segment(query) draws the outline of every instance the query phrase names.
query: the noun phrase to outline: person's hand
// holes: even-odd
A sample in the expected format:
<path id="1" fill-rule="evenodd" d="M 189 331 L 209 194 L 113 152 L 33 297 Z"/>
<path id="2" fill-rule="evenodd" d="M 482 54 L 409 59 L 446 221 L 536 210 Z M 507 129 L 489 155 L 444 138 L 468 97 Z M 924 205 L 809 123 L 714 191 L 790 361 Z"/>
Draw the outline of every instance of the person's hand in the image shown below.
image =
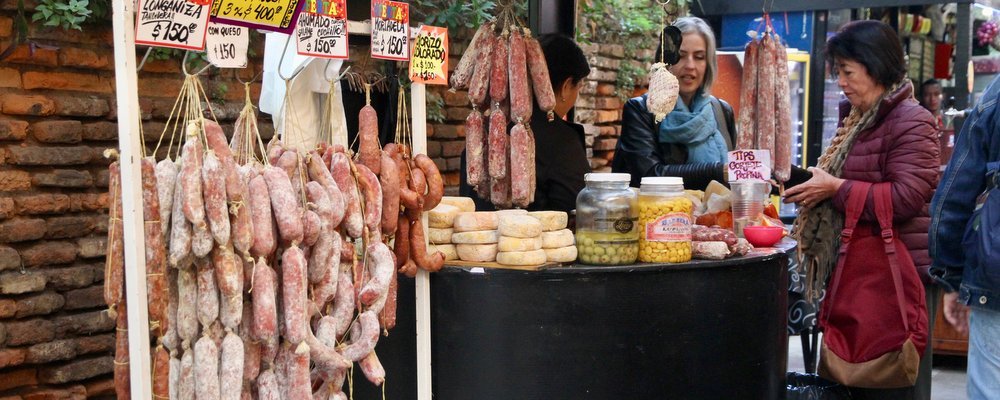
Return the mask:
<path id="1" fill-rule="evenodd" d="M 813 207 L 822 201 L 833 197 L 838 191 L 845 180 L 834 177 L 825 171 L 819 168 L 812 167 L 808 169 L 813 175 L 809 180 L 801 184 L 785 190 L 783 203 L 797 203 L 799 206 L 807 208 Z"/>
<path id="2" fill-rule="evenodd" d="M 952 325 L 958 333 L 963 334 L 968 333 L 969 327 L 969 320 L 970 310 L 968 306 L 961 304 L 958 300 L 958 292 L 952 292 L 943 294 L 943 314 L 948 323 Z"/>

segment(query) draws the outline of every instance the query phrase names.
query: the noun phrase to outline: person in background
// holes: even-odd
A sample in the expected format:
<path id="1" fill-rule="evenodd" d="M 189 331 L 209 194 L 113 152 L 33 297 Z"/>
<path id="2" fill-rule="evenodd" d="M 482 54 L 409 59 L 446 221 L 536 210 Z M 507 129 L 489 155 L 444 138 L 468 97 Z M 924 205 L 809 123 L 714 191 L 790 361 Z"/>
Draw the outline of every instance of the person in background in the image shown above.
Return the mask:
<path id="1" fill-rule="evenodd" d="M 953 154 L 931 203 L 931 222 L 929 234 L 930 255 L 933 261 L 929 274 L 948 291 L 943 298 L 943 315 L 961 333 L 969 332 L 967 390 L 969 400 L 1000 399 L 1000 288 L 1000 264 L 983 259 L 983 250 L 997 252 L 995 245 L 984 249 L 976 236 L 989 234 L 996 235 L 997 226 L 988 219 L 982 219 L 987 209 L 995 207 L 997 199 L 985 195 L 997 186 L 1000 163 L 1000 111 L 996 103 L 1000 95 L 1000 77 L 993 80 L 980 98 L 978 107 L 973 107 L 957 137 Z M 967 235 L 975 239 L 966 241 Z"/>
<path id="2" fill-rule="evenodd" d="M 528 205 L 528 210 L 569 211 L 575 209 L 577 195 L 585 186 L 584 175 L 590 172 L 590 165 L 586 153 L 585 133 L 582 125 L 567 121 L 566 117 L 575 104 L 584 80 L 590 73 L 590 66 L 581 48 L 571 38 L 556 34 L 546 34 L 539 38 L 549 71 L 551 83 L 555 94 L 556 104 L 554 108 L 555 120 L 549 121 L 546 113 L 535 103 L 529 127 L 535 138 L 536 184 L 535 201 Z M 486 199 L 480 199 L 468 182 L 466 174 L 466 156 L 464 150 L 461 158 L 460 195 L 473 198 L 476 202 L 477 210 L 493 210 L 494 206 Z"/>
<path id="3" fill-rule="evenodd" d="M 922 83 L 920 90 L 920 104 L 929 111 L 935 118 L 939 129 L 943 127 L 942 110 L 943 89 L 939 81 L 935 79 L 928 79 Z"/>
<path id="4" fill-rule="evenodd" d="M 928 206 L 939 177 L 939 150 L 934 118 L 913 99 L 913 86 L 906 77 L 906 64 L 899 38 L 892 28 L 879 21 L 867 20 L 848 23 L 826 43 L 826 57 L 847 99 L 840 104 L 841 121 L 834 139 L 819 160 L 818 167 L 810 169 L 814 176 L 806 182 L 785 191 L 785 203 L 797 203 L 801 208 L 796 223 L 800 252 L 799 264 L 813 266 L 816 277 L 826 277 L 837 263 L 838 247 L 829 243 L 839 243 L 848 197 L 854 182 L 891 183 L 893 213 L 898 237 L 907 247 L 926 288 L 934 287 L 927 272 L 930 261 L 927 249 L 927 234 L 930 221 Z M 899 389 L 872 389 L 850 388 L 854 399 L 930 399 L 930 392 L 933 319 L 936 314 L 936 291 L 927 290 L 928 337 L 915 386 Z M 868 200 L 858 226 L 876 224 L 873 201 Z"/>

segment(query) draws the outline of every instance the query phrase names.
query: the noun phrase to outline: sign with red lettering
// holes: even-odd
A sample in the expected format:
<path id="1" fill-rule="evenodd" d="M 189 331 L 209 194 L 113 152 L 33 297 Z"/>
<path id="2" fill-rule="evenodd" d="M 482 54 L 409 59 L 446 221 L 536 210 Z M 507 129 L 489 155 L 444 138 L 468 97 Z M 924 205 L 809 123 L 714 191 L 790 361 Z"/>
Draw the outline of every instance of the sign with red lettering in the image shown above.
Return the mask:
<path id="1" fill-rule="evenodd" d="M 136 44 L 192 50 L 204 50 L 209 16 L 209 7 L 182 0 L 139 0 L 137 5 Z"/>
<path id="2" fill-rule="evenodd" d="M 307 9 L 333 12 L 333 14 L 327 14 L 308 12 L 303 12 L 300 16 L 295 32 L 296 37 L 298 54 L 307 56 L 338 59 L 348 59 L 348 34 L 346 14 L 346 6 L 343 0 L 326 1 L 320 0 L 313 0 L 307 5 Z M 330 15 L 340 15 L 336 17 Z"/>
<path id="3" fill-rule="evenodd" d="M 436 85 L 448 85 L 448 65 L 449 45 L 447 28 L 428 26 L 421 27 L 415 38 L 409 65 L 410 78 L 412 82 Z"/>
<path id="4" fill-rule="evenodd" d="M 372 0 L 371 19 L 372 28 L 371 39 L 371 54 L 372 58 L 400 61 L 407 61 L 409 57 L 409 4 L 402 2 L 383 0 Z"/>
<path id="5" fill-rule="evenodd" d="M 771 161 L 770 152 L 766 150 L 736 150 L 728 153 L 728 178 L 729 182 L 745 181 L 766 181 L 771 179 Z"/>

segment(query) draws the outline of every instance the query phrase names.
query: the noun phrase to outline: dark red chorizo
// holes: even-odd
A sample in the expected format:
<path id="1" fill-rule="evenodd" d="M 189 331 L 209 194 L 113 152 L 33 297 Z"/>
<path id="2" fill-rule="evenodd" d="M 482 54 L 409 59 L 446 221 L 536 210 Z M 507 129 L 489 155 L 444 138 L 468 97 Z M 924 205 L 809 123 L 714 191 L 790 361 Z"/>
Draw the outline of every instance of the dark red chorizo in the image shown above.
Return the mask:
<path id="1" fill-rule="evenodd" d="M 760 66 L 757 60 L 759 48 L 759 42 L 755 39 L 746 44 L 742 75 L 742 82 L 744 86 L 741 91 L 740 104 L 740 110 L 737 133 L 738 133 L 736 149 L 754 149 L 756 145 L 756 132 L 757 128 L 756 123 L 757 116 L 756 105 L 758 101 L 758 75 Z"/>
<path id="2" fill-rule="evenodd" d="M 508 93 L 508 41 L 502 37 L 493 41 L 492 53 L 488 57 L 492 59 L 491 65 L 490 80 L 490 97 L 495 104 L 506 100 Z"/>
<path id="3" fill-rule="evenodd" d="M 527 64 L 531 80 L 531 86 L 534 92 L 536 102 L 541 110 L 547 113 L 550 121 L 554 119 L 554 115 L 553 111 L 556 101 L 545 56 L 537 39 L 529 35 L 525 36 L 525 45 Z"/>
<path id="4" fill-rule="evenodd" d="M 485 56 L 488 52 L 484 51 L 483 56 L 478 58 L 476 67 L 469 83 L 469 98 L 474 108 L 482 105 L 486 103 L 489 85 L 490 85 L 490 75 L 492 68 L 493 57 L 489 56 Z M 488 37 L 484 37 L 482 43 L 483 49 L 492 49 L 498 39 L 491 35 Z"/>
<path id="5" fill-rule="evenodd" d="M 469 185 L 474 186 L 478 184 L 484 179 L 486 173 L 483 169 L 484 164 L 483 160 L 484 154 L 483 118 L 481 113 L 474 108 L 467 118 L 465 123 L 466 143 L 466 155 L 467 161 L 466 165 L 467 179 Z"/>
<path id="6" fill-rule="evenodd" d="M 488 139 L 489 143 L 488 152 L 489 162 L 489 176 L 493 179 L 500 179 L 506 177 L 508 173 L 509 139 L 507 132 L 507 121 L 502 111 L 498 108 L 494 108 L 490 116 L 490 122 Z"/>
<path id="7" fill-rule="evenodd" d="M 359 164 L 363 165 L 376 174 L 380 174 L 380 154 L 381 146 L 379 142 L 378 116 L 374 108 L 369 104 L 362 108 L 359 114 L 359 130 L 358 134 L 359 146 Z"/>
<path id="8" fill-rule="evenodd" d="M 414 164 L 420 168 L 427 180 L 427 192 L 424 198 L 424 204 L 423 211 L 429 211 L 438 205 L 443 195 L 444 189 L 443 179 L 435 163 L 425 154 L 420 154 L 414 157 Z"/>
<path id="9" fill-rule="evenodd" d="M 509 38 L 510 53 L 510 70 L 509 74 L 510 98 L 510 110 L 511 121 L 522 123 L 526 123 L 530 120 L 533 108 L 533 104 L 531 90 L 529 86 L 529 78 L 527 68 L 527 57 L 524 37 L 519 29 L 514 29 Z"/>
<path id="10" fill-rule="evenodd" d="M 421 219 L 417 218 L 411 220 L 410 232 L 411 236 L 410 241 L 410 250 L 411 258 L 415 263 L 420 268 L 430 272 L 435 272 L 441 269 L 444 264 L 444 254 L 438 251 L 431 255 L 427 254 L 426 241 L 424 237 L 424 231 Z"/>
<path id="11" fill-rule="evenodd" d="M 365 200 L 364 209 L 364 222 L 373 238 L 381 238 L 381 220 L 383 197 L 381 187 L 375 174 L 364 165 L 358 164 L 357 166 L 359 182 Z"/>
<path id="12" fill-rule="evenodd" d="M 512 128 L 510 135 L 510 158 L 511 190 L 512 202 L 516 207 L 526 208 L 530 202 L 531 190 L 532 173 L 535 169 L 534 161 L 532 155 L 535 151 L 531 138 L 531 134 L 524 125 L 519 123 Z"/>
<path id="13" fill-rule="evenodd" d="M 166 317 L 167 292 L 166 277 L 166 242 L 162 234 L 162 225 L 159 220 L 160 216 L 155 166 L 155 160 L 151 157 L 146 157 L 141 160 L 141 176 L 142 184 L 145 251 L 148 314 L 150 323 L 158 323 L 161 332 L 165 331 L 167 322 Z"/>
<path id="14" fill-rule="evenodd" d="M 479 27 L 469 44 L 466 51 L 455 68 L 450 78 L 451 86 L 453 90 L 463 90 L 468 89 L 470 81 L 473 75 L 477 65 L 486 54 L 483 50 L 482 44 L 490 39 L 486 38 L 493 36 L 493 25 L 492 21 L 488 21 Z"/>

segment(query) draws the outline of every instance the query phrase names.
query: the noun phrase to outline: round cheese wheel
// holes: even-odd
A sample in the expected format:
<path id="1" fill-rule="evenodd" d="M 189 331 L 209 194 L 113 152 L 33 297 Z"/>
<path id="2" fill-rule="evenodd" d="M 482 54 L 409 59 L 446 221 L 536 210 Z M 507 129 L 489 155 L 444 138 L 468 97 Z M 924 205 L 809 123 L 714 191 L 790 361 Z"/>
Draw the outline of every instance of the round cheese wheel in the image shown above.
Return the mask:
<path id="1" fill-rule="evenodd" d="M 536 219 L 527 215 L 507 215 L 499 218 L 498 231 L 503 236 L 519 238 L 532 238 L 540 236 L 542 232 L 542 224 Z"/>
<path id="2" fill-rule="evenodd" d="M 452 236 L 452 243 L 457 244 L 497 244 L 499 237 L 497 231 L 493 230 L 483 231 L 462 232 L 454 233 Z"/>
<path id="3" fill-rule="evenodd" d="M 481 231 L 488 230 L 496 230 L 498 226 L 498 215 L 494 212 L 467 212 L 465 213 L 460 213 L 455 217 L 453 225 L 455 232 Z"/>
<path id="4" fill-rule="evenodd" d="M 428 241 L 432 244 L 448 244 L 452 243 L 451 238 L 452 240 L 453 229 L 449 228 L 428 228 Z"/>
<path id="5" fill-rule="evenodd" d="M 544 231 L 555 231 L 565 229 L 568 223 L 568 215 L 566 212 L 558 211 L 534 211 L 527 214 L 539 220 L 542 224 Z"/>
<path id="6" fill-rule="evenodd" d="M 466 197 L 444 196 L 441 200 L 440 204 L 445 204 L 457 207 L 461 212 L 475 212 L 475 204 L 473 199 Z"/>
<path id="7" fill-rule="evenodd" d="M 546 263 L 547 257 L 544 250 L 533 250 L 535 251 L 517 252 L 499 252 L 496 257 L 498 263 L 503 265 L 522 266 L 538 265 Z"/>
<path id="8" fill-rule="evenodd" d="M 574 245 L 574 234 L 568 229 L 561 230 L 550 232 L 543 232 L 541 236 L 544 249 L 555 249 Z"/>
<path id="9" fill-rule="evenodd" d="M 556 262 L 563 263 L 572 262 L 576 260 L 578 253 L 576 247 L 573 245 L 555 249 L 544 249 L 546 256 L 547 262 Z"/>
<path id="10" fill-rule="evenodd" d="M 460 260 L 474 262 L 491 262 L 496 260 L 497 252 L 497 245 L 493 244 L 478 245 L 468 244 L 460 244 L 455 245 L 458 256 Z"/>
<path id="11" fill-rule="evenodd" d="M 502 218 L 502 217 L 510 215 L 527 215 L 528 211 L 527 210 L 519 209 L 508 209 L 506 210 L 500 210 L 496 211 L 497 215 Z"/>
<path id="12" fill-rule="evenodd" d="M 523 251 L 530 251 L 542 249 L 543 242 L 541 238 L 517 238 L 501 236 L 498 242 L 498 251 L 504 252 Z"/>
<path id="13" fill-rule="evenodd" d="M 428 224 L 430 228 L 450 228 L 453 226 L 454 220 L 460 211 L 457 207 L 445 204 L 440 204 L 428 212 Z"/>
<path id="14" fill-rule="evenodd" d="M 431 245 L 429 251 L 432 255 L 434 251 L 439 251 L 443 253 L 445 257 L 445 261 L 451 261 L 459 259 L 456 246 L 452 244 L 443 244 L 441 245 Z"/>

